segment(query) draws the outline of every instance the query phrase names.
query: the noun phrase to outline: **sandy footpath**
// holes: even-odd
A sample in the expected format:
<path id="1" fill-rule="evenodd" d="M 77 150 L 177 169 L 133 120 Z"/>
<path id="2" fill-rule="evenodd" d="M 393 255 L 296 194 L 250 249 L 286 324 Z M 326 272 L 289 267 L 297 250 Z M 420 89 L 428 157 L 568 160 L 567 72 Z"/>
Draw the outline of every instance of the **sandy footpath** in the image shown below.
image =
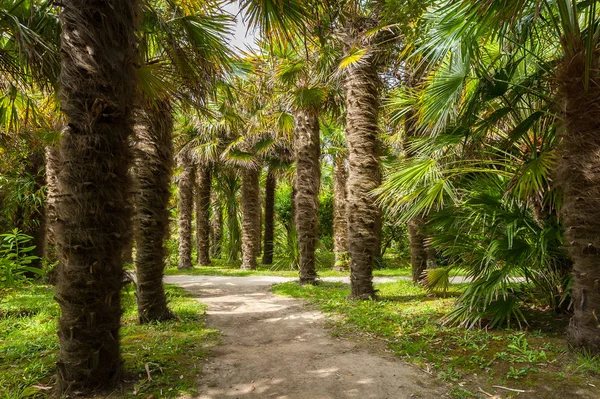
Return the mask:
<path id="1" fill-rule="evenodd" d="M 238 277 L 204 276 L 167 276 L 164 281 L 181 285 L 209 307 L 207 320 L 208 326 L 222 332 L 222 344 L 214 348 L 205 365 L 200 381 L 199 394 L 194 399 L 259 398 L 300 399 L 369 398 L 378 399 L 441 398 L 449 390 L 440 381 L 401 361 L 378 351 L 369 350 L 364 344 L 333 337 L 326 328 L 323 314 L 307 306 L 300 300 L 274 295 L 268 291 L 273 283 L 291 280 L 286 278 L 260 276 Z"/>

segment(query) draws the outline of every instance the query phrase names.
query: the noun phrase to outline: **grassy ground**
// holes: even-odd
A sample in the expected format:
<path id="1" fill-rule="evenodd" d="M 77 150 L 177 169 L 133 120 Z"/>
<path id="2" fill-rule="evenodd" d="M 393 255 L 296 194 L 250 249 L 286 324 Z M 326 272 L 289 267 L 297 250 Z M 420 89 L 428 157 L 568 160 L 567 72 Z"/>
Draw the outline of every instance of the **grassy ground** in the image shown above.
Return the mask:
<path id="1" fill-rule="evenodd" d="M 306 299 L 314 303 L 322 310 L 332 315 L 333 334 L 358 337 L 383 342 L 396 355 L 415 364 L 426 372 L 452 384 L 451 396 L 457 398 L 489 398 L 480 389 L 492 394 L 497 393 L 502 398 L 518 396 L 529 398 L 600 397 L 600 357 L 573 355 L 567 351 L 564 336 L 567 321 L 549 313 L 540 312 L 528 314 L 531 325 L 525 332 L 511 329 L 492 331 L 444 327 L 439 322 L 440 317 L 449 312 L 455 299 L 462 287 L 456 285 L 446 298 L 429 295 L 422 289 L 402 280 L 397 283 L 378 284 L 381 301 L 348 301 L 349 290 L 347 285 L 339 283 L 323 283 L 318 286 L 300 286 L 294 283 L 277 284 L 273 289 L 275 293 Z M 494 385 L 525 391 L 520 393 L 493 387 Z M 578 396 L 577 391 L 584 391 Z"/>
<path id="2" fill-rule="evenodd" d="M 105 397 L 116 398 L 137 397 L 176 398 L 182 392 L 193 392 L 203 359 L 210 345 L 216 342 L 217 331 L 207 329 L 204 321 L 205 307 L 178 287 L 170 285 L 167 289 L 171 307 L 178 316 L 178 320 L 143 326 L 136 325 L 136 311 L 134 293 L 130 290 L 124 292 L 124 310 L 122 336 L 122 353 L 125 364 L 126 382 L 122 388 Z M 55 379 L 55 364 L 58 350 L 57 329 L 58 306 L 52 298 L 53 290 L 50 286 L 32 285 L 21 289 L 0 290 L 0 398 L 41 398 L 50 396 Z M 150 370 L 152 381 L 148 379 L 146 365 Z"/>
<path id="3" fill-rule="evenodd" d="M 265 265 L 259 265 L 257 270 L 240 270 L 240 262 L 229 262 L 219 259 L 212 259 L 212 266 L 196 266 L 192 269 L 188 270 L 180 270 L 175 266 L 170 266 L 165 269 L 165 275 L 205 275 L 228 276 L 237 276 L 241 277 L 246 276 L 257 275 L 287 277 L 293 278 L 298 277 L 298 270 L 280 269 L 275 266 Z M 401 262 L 386 261 L 386 267 L 374 270 L 372 275 L 380 277 L 412 277 L 412 271 L 409 265 Z M 321 262 L 317 264 L 317 269 L 319 277 L 340 277 L 349 276 L 349 271 L 341 271 L 333 270 L 332 266 L 328 263 Z M 451 277 L 464 274 L 461 270 L 455 269 L 450 272 Z"/>
<path id="4" fill-rule="evenodd" d="M 164 270 L 166 275 L 207 275 L 230 276 L 243 276 L 258 275 L 288 277 L 298 277 L 298 271 L 287 268 L 282 268 L 277 266 L 277 259 L 275 259 L 275 265 L 261 265 L 255 270 L 240 270 L 240 262 L 229 262 L 219 259 L 212 259 L 212 266 L 200 267 L 197 266 L 190 270 L 179 270 L 176 266 L 172 265 Z M 392 277 L 399 276 L 403 276 L 407 277 L 411 276 L 411 270 L 409 266 L 400 262 L 394 262 L 390 260 L 384 268 L 374 270 L 374 276 L 388 276 Z M 320 277 L 341 277 L 349 275 L 349 271 L 339 271 L 333 270 L 332 262 L 327 259 L 320 259 L 317 265 L 318 273 Z"/>

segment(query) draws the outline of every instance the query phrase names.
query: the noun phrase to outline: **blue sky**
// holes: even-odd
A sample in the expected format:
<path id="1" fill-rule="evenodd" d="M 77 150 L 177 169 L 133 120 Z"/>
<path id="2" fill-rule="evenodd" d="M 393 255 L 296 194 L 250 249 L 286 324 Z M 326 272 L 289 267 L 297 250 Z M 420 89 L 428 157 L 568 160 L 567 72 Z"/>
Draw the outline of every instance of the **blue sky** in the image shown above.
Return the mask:
<path id="1" fill-rule="evenodd" d="M 238 2 L 236 1 L 228 4 L 224 7 L 224 9 L 235 16 L 236 16 L 236 23 L 234 35 L 232 42 L 230 44 L 234 49 L 241 50 L 245 50 L 249 47 L 255 50 L 254 40 L 255 36 L 254 32 L 247 30 L 247 26 L 244 24 L 243 19 L 239 12 Z"/>

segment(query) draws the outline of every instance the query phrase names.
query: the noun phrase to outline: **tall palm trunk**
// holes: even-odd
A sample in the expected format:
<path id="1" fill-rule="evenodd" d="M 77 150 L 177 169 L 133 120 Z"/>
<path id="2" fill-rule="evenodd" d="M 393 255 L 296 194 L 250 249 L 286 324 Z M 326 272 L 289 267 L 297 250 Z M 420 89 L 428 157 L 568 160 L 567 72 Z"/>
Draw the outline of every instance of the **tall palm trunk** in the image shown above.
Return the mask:
<path id="1" fill-rule="evenodd" d="M 46 196 L 46 252 L 45 256 L 52 261 L 57 259 L 56 249 L 55 226 L 57 221 L 56 210 L 56 202 L 59 196 L 58 187 L 58 177 L 60 165 L 59 160 L 59 148 L 56 146 L 48 146 L 46 149 L 46 185 L 47 189 Z"/>
<path id="2" fill-rule="evenodd" d="M 211 198 L 212 217 L 211 222 L 211 238 L 210 251 L 211 257 L 216 258 L 220 258 L 222 250 L 223 230 L 223 211 L 221 202 L 216 192 L 213 192 Z"/>
<path id="3" fill-rule="evenodd" d="M 351 280 L 351 297 L 359 299 L 371 298 L 375 296 L 372 280 L 373 262 L 379 251 L 378 225 L 380 218 L 380 211 L 370 193 L 379 186 L 381 181 L 379 159 L 380 145 L 378 137 L 378 113 L 379 109 L 378 94 L 379 81 L 371 54 L 366 54 L 360 62 L 346 68 L 344 83 L 344 90 L 346 98 L 347 116 L 346 133 L 349 151 L 349 173 L 347 185 L 348 195 L 347 207 L 348 227 L 348 242 L 350 258 Z"/>
<path id="4" fill-rule="evenodd" d="M 559 75 L 560 91 L 564 101 L 564 118 L 566 130 L 562 143 L 562 151 L 563 155 L 560 159 L 558 175 L 564 192 L 564 197 L 561 211 L 565 227 L 565 235 L 568 252 L 573 262 L 573 280 L 572 291 L 574 312 L 568 331 L 568 341 L 574 348 L 581 348 L 593 354 L 600 354 L 600 175 L 600 161 L 598 157 L 600 153 L 600 79 L 597 56 L 590 70 L 590 81 L 587 90 L 584 85 L 585 65 L 584 45 L 581 41 L 580 47 L 571 53 L 567 52 Z"/>
<path id="5" fill-rule="evenodd" d="M 274 241 L 274 207 L 275 203 L 276 177 L 269 167 L 265 187 L 265 210 L 264 233 L 264 244 L 262 264 L 269 265 L 273 263 Z"/>
<path id="6" fill-rule="evenodd" d="M 211 186 L 212 180 L 211 169 L 209 165 L 198 165 L 196 172 L 196 191 L 196 228 L 198 266 L 207 266 L 211 264 L 210 257 L 210 218 Z"/>
<path id="7" fill-rule="evenodd" d="M 172 174 L 173 152 L 172 134 L 173 128 L 173 120 L 171 107 L 168 101 L 162 101 L 155 104 L 146 103 L 136 111 L 135 136 L 136 134 L 134 178 L 136 185 L 135 226 L 136 255 L 135 264 L 137 286 L 136 291 L 139 323 L 168 320 L 174 316 L 168 308 L 163 283 L 163 276 L 167 251 L 164 243 L 169 234 L 169 217 L 170 183 Z"/>
<path id="8" fill-rule="evenodd" d="M 193 195 L 195 168 L 192 162 L 190 151 L 184 150 L 179 155 L 179 161 L 180 165 L 183 169 L 179 177 L 178 183 L 179 203 L 179 218 L 178 222 L 179 234 L 179 255 L 178 268 L 183 270 L 192 268 L 192 225 L 193 203 Z"/>
<path id="9" fill-rule="evenodd" d="M 314 284 L 317 278 L 315 253 L 318 242 L 318 219 L 320 179 L 320 134 L 318 116 L 317 111 L 298 109 L 295 114 L 294 146 L 296 169 L 295 187 L 296 191 L 295 200 L 295 221 L 300 257 L 300 284 Z"/>
<path id="10" fill-rule="evenodd" d="M 334 162 L 333 180 L 334 186 L 334 211 L 333 228 L 334 242 L 335 268 L 338 270 L 348 270 L 348 245 L 347 238 L 348 234 L 346 209 L 347 193 L 346 187 L 347 179 L 347 171 L 345 165 L 345 159 L 342 157 L 335 157 Z"/>
<path id="11" fill-rule="evenodd" d="M 259 181 L 260 171 L 258 168 L 248 167 L 242 169 L 242 202 L 241 200 L 242 208 L 242 263 L 241 268 L 245 270 L 254 270 L 257 266 L 257 258 L 259 249 L 257 236 L 260 236 L 260 226 L 261 222 L 260 215 L 260 200 Z"/>
<path id="12" fill-rule="evenodd" d="M 240 226 L 238 218 L 238 209 L 236 204 L 234 204 L 230 201 L 228 201 L 227 206 L 227 216 L 228 238 L 228 244 L 227 261 L 230 262 L 237 261 L 241 249 L 240 230 Z"/>
<path id="13" fill-rule="evenodd" d="M 132 131 L 132 110 L 136 89 L 136 26 L 139 4 L 134 0 L 108 1 L 62 0 L 61 26 L 61 107 L 69 123 L 61 141 L 61 164 L 58 184 L 61 195 L 56 202 L 57 223 L 56 238 L 60 260 L 55 297 L 61 308 L 59 323 L 58 391 L 88 391 L 113 385 L 121 377 L 120 338 L 119 334 L 121 311 L 120 291 L 123 285 L 123 237 L 128 233 L 130 222 L 128 163 L 129 158 L 128 139 Z"/>

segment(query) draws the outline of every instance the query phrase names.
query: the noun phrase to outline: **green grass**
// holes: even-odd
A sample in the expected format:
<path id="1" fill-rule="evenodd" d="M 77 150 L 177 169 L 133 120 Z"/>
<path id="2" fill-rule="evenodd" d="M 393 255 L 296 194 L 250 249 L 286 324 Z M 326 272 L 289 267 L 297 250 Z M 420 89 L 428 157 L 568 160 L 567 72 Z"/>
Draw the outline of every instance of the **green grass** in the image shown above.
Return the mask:
<path id="1" fill-rule="evenodd" d="M 190 270 L 180 270 L 173 266 L 165 268 L 165 275 L 204 275 L 227 276 L 249 276 L 254 275 L 271 276 L 288 277 L 293 278 L 298 277 L 298 271 L 294 270 L 284 270 L 268 265 L 259 265 L 257 270 L 240 270 L 240 262 L 229 262 L 219 259 L 212 259 L 212 265 L 202 267 L 196 266 Z M 411 276 L 411 268 L 405 265 L 398 265 L 394 264 L 393 267 L 374 270 L 374 276 L 391 277 L 395 277 L 402 276 L 407 277 Z M 328 262 L 326 263 L 318 263 L 317 268 L 319 277 L 343 277 L 349 275 L 349 271 L 340 271 L 332 270 Z"/>
<path id="2" fill-rule="evenodd" d="M 122 335 L 122 354 L 125 364 L 126 382 L 121 389 L 111 394 L 111 398 L 142 396 L 147 397 L 151 395 L 162 398 L 178 397 L 181 392 L 193 392 L 205 356 L 210 345 L 216 342 L 217 331 L 207 329 L 204 320 L 205 306 L 187 295 L 179 286 L 166 285 L 170 306 L 178 316 L 178 320 L 142 326 L 136 324 L 136 310 L 134 294 L 131 290 L 124 291 L 123 300 L 124 311 Z M 58 307 L 53 298 L 53 290 L 50 286 L 32 285 L 21 289 L 0 291 L 0 393 L 0 397 L 12 399 L 46 397 L 53 391 L 45 389 L 52 387 L 55 381 L 55 365 L 58 350 L 57 327 Z M 148 381 L 145 365 L 150 367 L 152 381 Z"/>
<path id="3" fill-rule="evenodd" d="M 349 289 L 345 283 L 322 283 L 317 286 L 300 286 L 295 283 L 284 283 L 273 287 L 275 293 L 309 300 L 328 314 L 335 315 L 331 320 L 333 334 L 380 341 L 397 355 L 453 385 L 451 397 L 473 398 L 482 396 L 478 392 L 479 386 L 488 392 L 496 392 L 505 398 L 509 392 L 491 387 L 497 385 L 527 390 L 527 398 L 557 398 L 569 395 L 582 387 L 598 392 L 587 383 L 600 387 L 600 357 L 576 356 L 568 352 L 564 338 L 566 320 L 550 313 L 532 310 L 528 317 L 531 324 L 527 331 L 508 329 L 489 331 L 481 329 L 468 330 L 440 325 L 439 319 L 452 309 L 454 301 L 464 286 L 453 286 L 446 297 L 437 297 L 426 293 L 423 289 L 405 281 L 394 283 L 377 284 L 379 301 L 348 301 Z M 548 396 L 546 389 L 552 389 L 556 396 Z"/>
<path id="4" fill-rule="evenodd" d="M 294 278 L 299 276 L 297 270 L 282 269 L 277 267 L 277 260 L 276 258 L 273 265 L 258 265 L 257 270 L 240 270 L 240 261 L 234 262 L 230 262 L 220 259 L 212 259 L 212 266 L 196 266 L 190 270 L 180 270 L 173 264 L 169 266 L 165 269 L 165 275 L 192 275 L 235 276 L 241 277 L 254 275 L 265 276 L 273 276 Z M 403 261 L 392 257 L 384 259 L 387 267 L 373 270 L 373 275 L 377 277 L 412 277 L 412 271 L 410 265 Z M 333 270 L 333 266 L 332 253 L 328 252 L 320 251 L 317 257 L 317 270 L 319 277 L 340 277 L 349 276 L 349 271 L 341 271 Z M 453 269 L 450 274 L 451 276 L 464 275 L 464 271 L 460 269 Z"/>

